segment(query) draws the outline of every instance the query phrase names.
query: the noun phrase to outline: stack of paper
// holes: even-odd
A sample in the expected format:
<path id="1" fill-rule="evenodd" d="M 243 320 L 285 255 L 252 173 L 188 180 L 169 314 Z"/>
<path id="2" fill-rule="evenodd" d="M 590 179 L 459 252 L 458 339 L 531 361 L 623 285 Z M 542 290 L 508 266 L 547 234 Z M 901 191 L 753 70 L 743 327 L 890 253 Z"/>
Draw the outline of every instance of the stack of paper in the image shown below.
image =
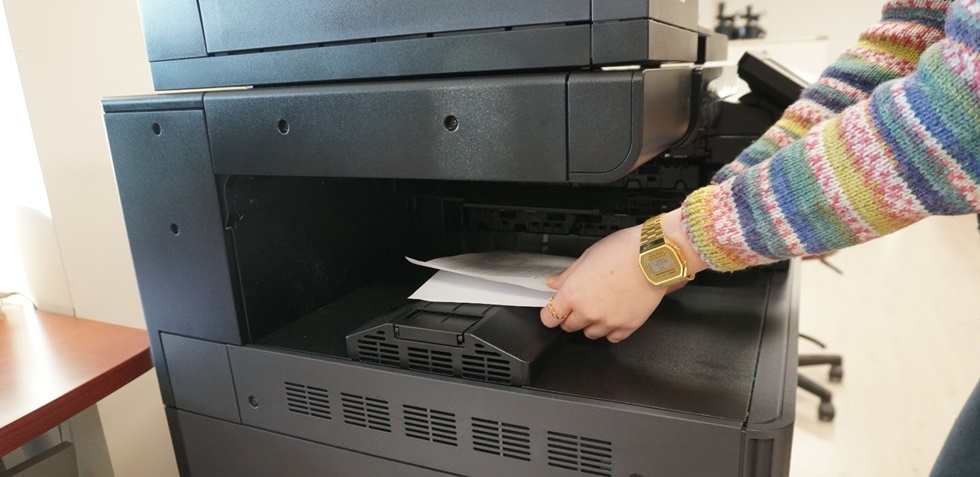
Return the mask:
<path id="1" fill-rule="evenodd" d="M 440 258 L 424 262 L 405 257 L 413 264 L 440 270 L 409 298 L 433 302 L 472 303 L 496 305 L 532 307 L 544 307 L 555 292 L 546 285 L 547 277 L 559 274 L 575 261 L 571 258 L 548 255 L 513 252 L 489 252 L 468 254 Z"/>

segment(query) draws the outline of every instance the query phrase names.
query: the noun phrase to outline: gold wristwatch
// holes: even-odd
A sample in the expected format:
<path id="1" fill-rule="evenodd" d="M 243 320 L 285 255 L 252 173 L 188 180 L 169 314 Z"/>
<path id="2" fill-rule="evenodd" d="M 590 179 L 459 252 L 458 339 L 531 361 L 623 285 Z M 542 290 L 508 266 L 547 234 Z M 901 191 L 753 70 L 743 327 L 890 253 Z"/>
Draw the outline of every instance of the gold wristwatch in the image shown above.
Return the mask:
<path id="1" fill-rule="evenodd" d="M 661 223 L 662 214 L 645 221 L 641 229 L 641 237 L 639 253 L 639 265 L 647 279 L 656 286 L 668 287 L 693 280 L 694 274 L 689 275 L 686 262 L 677 246 L 669 242 L 664 236 Z"/>

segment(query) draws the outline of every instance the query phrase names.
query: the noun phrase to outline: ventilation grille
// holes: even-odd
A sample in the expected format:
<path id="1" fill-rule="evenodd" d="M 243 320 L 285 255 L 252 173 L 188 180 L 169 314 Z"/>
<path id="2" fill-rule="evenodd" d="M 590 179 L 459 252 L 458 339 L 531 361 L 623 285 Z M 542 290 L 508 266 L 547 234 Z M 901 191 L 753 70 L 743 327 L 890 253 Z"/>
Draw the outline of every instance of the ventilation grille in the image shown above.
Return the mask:
<path id="1" fill-rule="evenodd" d="M 439 374 L 449 375 L 453 375 L 453 357 L 450 352 L 413 347 L 408 347 L 408 357 L 409 369 Z"/>
<path id="2" fill-rule="evenodd" d="M 462 376 L 465 378 L 496 383 L 511 384 L 511 364 L 498 353 L 484 350 L 476 350 L 474 355 L 462 355 Z"/>
<path id="3" fill-rule="evenodd" d="M 457 431 L 455 415 L 451 413 L 412 406 L 404 405 L 403 408 L 405 421 L 406 435 L 410 437 L 455 447 L 457 446 Z"/>
<path id="4" fill-rule="evenodd" d="M 345 423 L 356 426 L 386 432 L 391 432 L 391 423 L 389 406 L 387 401 L 350 394 L 345 393 L 341 393 L 341 397 Z"/>
<path id="5" fill-rule="evenodd" d="M 475 451 L 487 453 L 524 461 L 530 461 L 530 435 L 528 427 L 477 418 L 472 418 L 473 443 Z"/>
<path id="6" fill-rule="evenodd" d="M 598 476 L 612 477 L 612 446 L 610 442 L 548 431 L 548 462 L 550 466 Z"/>
<path id="7" fill-rule="evenodd" d="M 399 350 L 397 345 L 385 342 L 384 336 L 378 336 L 383 335 L 384 331 L 379 331 L 377 335 L 366 335 L 357 340 L 358 356 L 361 361 L 397 367 L 400 365 Z"/>
<path id="8" fill-rule="evenodd" d="M 292 412 L 319 418 L 330 420 L 331 416 L 328 393 L 325 389 L 293 383 L 284 382 L 288 410 Z"/>

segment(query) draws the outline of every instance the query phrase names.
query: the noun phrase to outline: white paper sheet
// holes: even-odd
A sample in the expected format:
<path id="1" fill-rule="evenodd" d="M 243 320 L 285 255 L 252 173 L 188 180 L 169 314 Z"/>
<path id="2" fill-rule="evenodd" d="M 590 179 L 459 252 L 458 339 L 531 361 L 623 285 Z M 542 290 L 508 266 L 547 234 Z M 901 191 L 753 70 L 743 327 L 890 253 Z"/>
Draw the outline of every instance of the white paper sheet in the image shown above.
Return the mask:
<path id="1" fill-rule="evenodd" d="M 546 255 L 512 252 L 490 252 L 439 258 L 425 262 L 406 257 L 412 264 L 440 270 L 409 298 L 435 302 L 470 303 L 530 307 L 544 307 L 555 292 L 546 285 L 547 277 L 559 274 L 574 262 L 573 258 Z"/>
<path id="2" fill-rule="evenodd" d="M 467 254 L 438 258 L 424 262 L 406 257 L 409 262 L 417 265 L 507 284 L 515 285 L 540 291 L 553 292 L 546 284 L 547 277 L 559 274 L 574 262 L 573 258 L 549 255 L 514 252 L 489 252 Z"/>
<path id="3" fill-rule="evenodd" d="M 545 306 L 554 293 L 536 290 L 510 284 L 502 283 L 441 270 L 431 278 L 410 296 L 409 298 L 433 302 L 470 303 L 493 305 L 497 305 L 539 308 Z"/>

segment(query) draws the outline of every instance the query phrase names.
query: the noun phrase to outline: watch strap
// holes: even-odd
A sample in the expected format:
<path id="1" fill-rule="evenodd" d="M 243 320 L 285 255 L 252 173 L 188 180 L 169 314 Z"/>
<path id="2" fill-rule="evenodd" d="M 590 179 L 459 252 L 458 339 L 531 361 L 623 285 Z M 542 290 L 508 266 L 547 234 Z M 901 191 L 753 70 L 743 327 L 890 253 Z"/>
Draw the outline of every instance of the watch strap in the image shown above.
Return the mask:
<path id="1" fill-rule="evenodd" d="M 662 214 L 650 218 L 645 221 L 641 228 L 640 253 L 641 253 L 659 246 L 666 244 L 662 226 Z"/>
<path id="2" fill-rule="evenodd" d="M 688 270 L 686 261 L 680 251 L 679 247 L 672 243 L 665 237 L 662 226 L 662 221 L 663 213 L 645 220 L 641 228 L 641 236 L 639 252 L 641 256 L 646 252 L 661 247 L 668 247 L 673 250 L 676 257 L 685 275 L 676 279 L 679 282 L 694 280 L 694 275 L 685 272 Z M 656 284 L 649 276 L 647 278 Z"/>

